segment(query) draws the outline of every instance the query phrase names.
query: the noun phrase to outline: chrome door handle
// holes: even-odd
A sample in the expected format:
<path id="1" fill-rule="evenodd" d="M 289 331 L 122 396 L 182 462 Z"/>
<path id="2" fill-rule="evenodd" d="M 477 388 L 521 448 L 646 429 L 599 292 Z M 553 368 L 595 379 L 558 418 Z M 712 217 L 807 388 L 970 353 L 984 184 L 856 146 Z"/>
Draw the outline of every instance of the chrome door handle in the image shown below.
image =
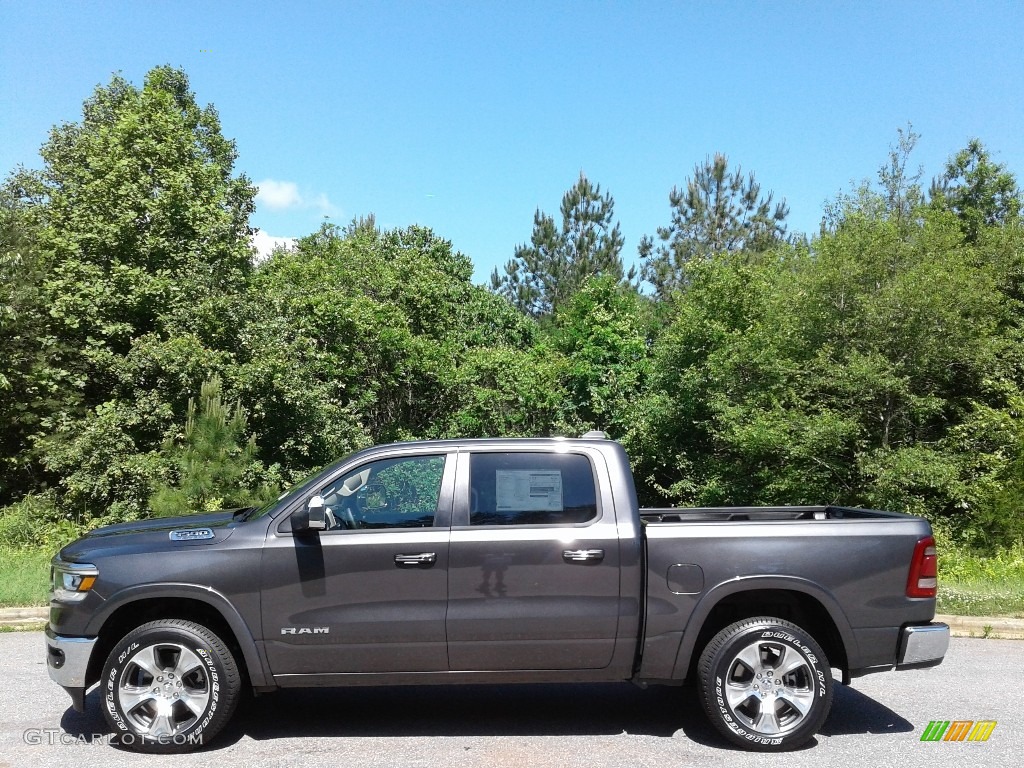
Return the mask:
<path id="1" fill-rule="evenodd" d="M 394 556 L 394 561 L 397 566 L 402 567 L 431 567 L 436 561 L 436 553 L 430 552 L 415 554 L 399 554 Z"/>
<path id="2" fill-rule="evenodd" d="M 562 554 L 563 559 L 567 562 L 598 562 L 604 559 L 604 549 L 581 549 L 579 550 L 564 550 Z"/>

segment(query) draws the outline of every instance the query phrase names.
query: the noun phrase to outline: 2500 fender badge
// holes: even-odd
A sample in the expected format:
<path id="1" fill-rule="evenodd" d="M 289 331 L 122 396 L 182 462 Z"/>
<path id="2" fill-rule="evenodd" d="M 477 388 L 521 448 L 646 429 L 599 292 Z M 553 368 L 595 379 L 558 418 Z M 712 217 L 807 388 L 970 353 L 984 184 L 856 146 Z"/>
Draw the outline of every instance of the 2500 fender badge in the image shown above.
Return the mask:
<path id="1" fill-rule="evenodd" d="M 293 635 L 316 634 L 329 634 L 330 628 L 328 627 L 281 627 L 281 635 Z"/>

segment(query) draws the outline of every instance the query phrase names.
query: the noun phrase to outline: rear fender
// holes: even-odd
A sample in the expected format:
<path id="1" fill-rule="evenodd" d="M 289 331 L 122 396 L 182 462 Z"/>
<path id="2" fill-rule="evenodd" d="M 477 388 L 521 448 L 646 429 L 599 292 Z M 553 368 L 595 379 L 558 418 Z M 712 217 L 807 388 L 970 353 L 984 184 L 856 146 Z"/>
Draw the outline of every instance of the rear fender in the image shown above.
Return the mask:
<path id="1" fill-rule="evenodd" d="M 853 665 L 859 655 L 856 639 L 845 615 L 835 598 L 829 593 L 816 584 L 805 579 L 783 576 L 752 576 L 742 577 L 721 583 L 706 592 L 694 609 L 687 622 L 673 670 L 673 679 L 684 679 L 688 676 L 692 659 L 703 651 L 697 645 L 708 618 L 716 606 L 726 599 L 746 592 L 773 590 L 801 593 L 816 601 L 827 613 L 835 626 L 842 644 L 848 666 Z M 813 628 L 805 627 L 806 631 L 813 633 Z M 824 644 L 820 638 L 815 638 L 820 644 Z M 763 615 L 762 611 L 751 615 Z M 837 660 L 829 659 L 835 665 Z"/>

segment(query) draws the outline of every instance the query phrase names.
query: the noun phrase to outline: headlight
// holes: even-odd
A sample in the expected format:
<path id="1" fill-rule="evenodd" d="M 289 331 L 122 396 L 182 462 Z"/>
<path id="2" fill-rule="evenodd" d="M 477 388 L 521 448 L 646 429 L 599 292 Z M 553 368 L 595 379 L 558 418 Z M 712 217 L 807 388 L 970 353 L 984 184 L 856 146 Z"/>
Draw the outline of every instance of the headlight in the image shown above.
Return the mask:
<path id="1" fill-rule="evenodd" d="M 68 563 L 55 558 L 51 565 L 51 575 L 52 597 L 55 601 L 74 602 L 82 600 L 92 588 L 98 576 L 98 570 L 95 565 L 88 564 Z"/>

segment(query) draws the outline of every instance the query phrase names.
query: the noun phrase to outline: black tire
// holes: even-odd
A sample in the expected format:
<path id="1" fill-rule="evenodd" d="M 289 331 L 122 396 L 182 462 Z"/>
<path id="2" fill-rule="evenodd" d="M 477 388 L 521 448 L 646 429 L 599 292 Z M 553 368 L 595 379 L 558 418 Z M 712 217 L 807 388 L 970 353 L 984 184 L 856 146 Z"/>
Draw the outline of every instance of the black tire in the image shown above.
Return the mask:
<path id="1" fill-rule="evenodd" d="M 214 632 L 199 624 L 185 620 L 170 619 L 145 623 L 126 635 L 113 649 L 106 660 L 101 681 L 104 715 L 115 734 L 115 743 L 135 751 L 157 753 L 187 752 L 209 743 L 231 718 L 238 702 L 241 685 L 237 663 L 227 646 Z"/>
<path id="2" fill-rule="evenodd" d="M 821 648 L 809 633 L 792 623 L 773 617 L 757 617 L 735 623 L 723 629 L 705 647 L 698 664 L 698 679 L 702 704 L 712 724 L 729 742 L 753 751 L 785 751 L 795 749 L 807 742 L 819 729 L 829 714 L 833 697 L 833 681 L 829 664 Z"/>

